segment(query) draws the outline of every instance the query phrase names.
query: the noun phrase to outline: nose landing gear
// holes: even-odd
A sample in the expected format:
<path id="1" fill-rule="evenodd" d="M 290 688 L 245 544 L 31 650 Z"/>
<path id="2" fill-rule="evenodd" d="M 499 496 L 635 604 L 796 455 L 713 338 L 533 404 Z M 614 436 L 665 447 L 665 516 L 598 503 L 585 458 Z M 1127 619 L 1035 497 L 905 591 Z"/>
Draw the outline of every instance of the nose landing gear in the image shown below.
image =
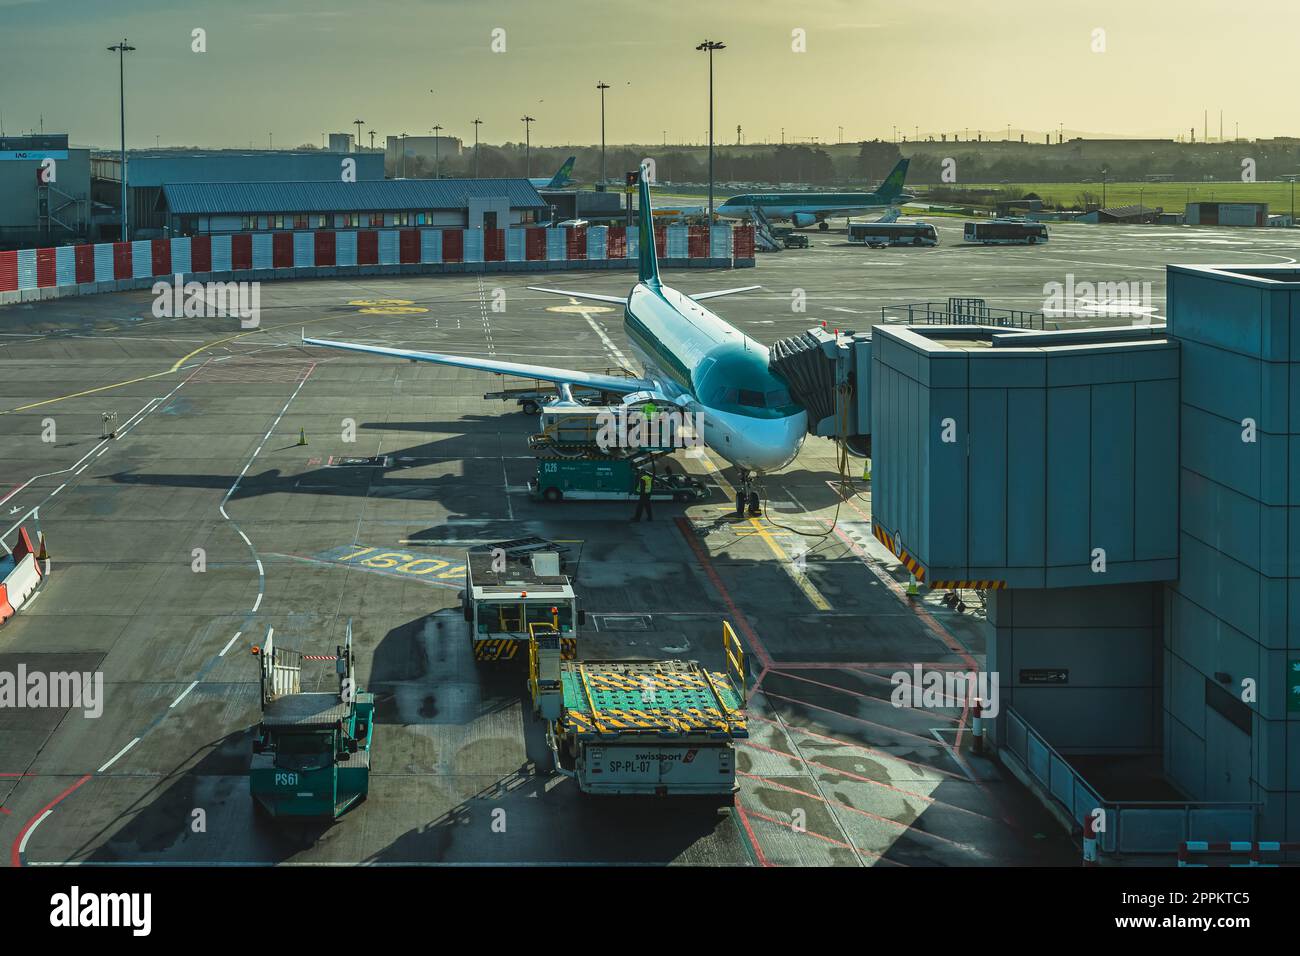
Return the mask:
<path id="1" fill-rule="evenodd" d="M 741 480 L 736 491 L 736 507 L 735 518 L 745 518 L 747 508 L 749 516 L 761 516 L 760 498 L 756 483 L 752 475 L 746 471 L 742 471 L 740 476 Z"/>

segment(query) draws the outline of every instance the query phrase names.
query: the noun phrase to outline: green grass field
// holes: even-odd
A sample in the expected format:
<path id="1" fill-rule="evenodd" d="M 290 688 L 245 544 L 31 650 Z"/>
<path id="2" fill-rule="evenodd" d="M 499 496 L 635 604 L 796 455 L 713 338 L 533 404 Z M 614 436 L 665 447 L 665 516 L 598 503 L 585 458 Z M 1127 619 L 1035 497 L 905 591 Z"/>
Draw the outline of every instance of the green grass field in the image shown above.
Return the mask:
<path id="1" fill-rule="evenodd" d="M 1208 183 L 1132 183 L 1110 182 L 1105 186 L 1105 204 L 1109 207 L 1142 204 L 1148 207 L 1161 207 L 1168 212 L 1182 212 L 1188 202 L 1207 201 L 1268 202 L 1270 214 L 1291 213 L 1293 188 L 1290 182 L 1234 183 L 1221 181 Z M 1048 204 L 1073 207 L 1081 203 L 1084 193 L 1091 194 L 1100 203 L 1102 195 L 1102 183 L 1084 183 L 962 184 L 963 188 L 975 190 L 1019 190 L 1023 193 L 1035 192 Z M 917 192 L 926 190 L 922 185 Z"/>

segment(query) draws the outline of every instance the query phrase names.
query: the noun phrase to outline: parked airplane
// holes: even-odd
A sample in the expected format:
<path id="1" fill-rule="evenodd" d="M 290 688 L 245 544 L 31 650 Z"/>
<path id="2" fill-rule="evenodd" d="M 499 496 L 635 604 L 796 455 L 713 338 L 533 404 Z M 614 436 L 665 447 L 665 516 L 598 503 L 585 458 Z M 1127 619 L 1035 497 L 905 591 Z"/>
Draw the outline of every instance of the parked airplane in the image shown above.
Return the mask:
<path id="1" fill-rule="evenodd" d="M 571 180 L 571 174 L 575 164 L 576 156 L 570 156 L 561 166 L 551 178 L 530 178 L 530 183 L 536 188 L 545 188 L 558 189 L 570 184 Z"/>
<path id="2" fill-rule="evenodd" d="M 793 400 L 785 383 L 768 368 L 768 349 L 700 304 L 709 299 L 759 288 L 750 286 L 687 295 L 664 284 L 659 277 L 649 187 L 644 172 L 640 181 L 639 278 L 627 297 L 538 287 L 533 290 L 621 305 L 624 311 L 624 329 L 645 371 L 641 378 L 628 378 L 545 366 L 302 337 L 303 344 L 529 377 L 559 383 L 567 400 L 572 385 L 584 385 L 624 394 L 626 401 L 665 401 L 703 420 L 703 443 L 740 470 L 740 494 L 755 514 L 759 503 L 754 476 L 782 468 L 796 457 L 807 430 L 806 411 Z"/>
<path id="3" fill-rule="evenodd" d="M 715 210 L 719 216 L 733 219 L 754 218 L 753 211 L 757 208 L 770 220 L 789 220 L 797 228 L 818 224 L 821 229 L 828 229 L 827 218 L 861 215 L 874 208 L 898 205 L 913 200 L 915 196 L 903 190 L 909 159 L 901 158 L 876 191 L 864 193 L 847 193 L 807 192 L 747 194 L 731 197 Z"/>

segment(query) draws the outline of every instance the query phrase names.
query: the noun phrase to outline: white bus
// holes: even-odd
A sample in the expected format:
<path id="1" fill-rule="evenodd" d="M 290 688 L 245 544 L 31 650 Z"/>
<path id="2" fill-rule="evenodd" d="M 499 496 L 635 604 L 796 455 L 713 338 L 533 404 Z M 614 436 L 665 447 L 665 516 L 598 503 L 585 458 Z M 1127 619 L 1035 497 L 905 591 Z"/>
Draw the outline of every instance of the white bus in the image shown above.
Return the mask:
<path id="1" fill-rule="evenodd" d="M 933 246 L 938 244 L 938 236 L 935 228 L 932 224 L 924 222 L 886 222 L 850 223 L 846 241 L 856 244 L 863 244 L 875 248 L 894 245 Z"/>
<path id="2" fill-rule="evenodd" d="M 978 222 L 965 222 L 964 227 L 964 241 L 970 243 L 993 244 L 1035 244 L 1048 241 L 1049 236 L 1047 227 L 1041 223 L 1019 218 L 1005 218 Z"/>

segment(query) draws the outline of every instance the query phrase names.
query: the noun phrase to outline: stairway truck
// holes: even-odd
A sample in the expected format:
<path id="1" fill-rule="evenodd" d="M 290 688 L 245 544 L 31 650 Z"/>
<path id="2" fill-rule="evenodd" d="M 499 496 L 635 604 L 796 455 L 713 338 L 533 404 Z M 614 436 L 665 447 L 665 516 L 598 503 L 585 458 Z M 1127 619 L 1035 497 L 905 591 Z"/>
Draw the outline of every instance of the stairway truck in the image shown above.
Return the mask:
<path id="1" fill-rule="evenodd" d="M 536 710 L 545 722 L 556 771 L 573 778 L 582 793 L 729 797 L 737 790 L 735 740 L 748 738 L 745 708 L 746 691 L 743 652 L 729 624 L 723 623 L 723 641 L 726 672 L 711 672 L 695 661 L 666 660 L 562 661 L 551 637 L 536 634 L 530 642 L 530 689 Z"/>
<path id="2" fill-rule="evenodd" d="M 466 556 L 466 586 L 462 600 L 465 619 L 469 623 L 471 646 L 475 662 L 481 664 L 526 659 L 531 627 L 546 625 L 555 631 L 565 658 L 573 658 L 577 655 L 578 629 L 585 621 L 585 614 L 579 608 L 572 582 L 563 572 L 563 548 L 538 537 L 479 545 L 469 550 Z"/>
<path id="3" fill-rule="evenodd" d="M 252 649 L 259 660 L 262 706 L 262 718 L 255 731 L 250 769 L 250 792 L 257 805 L 271 816 L 334 819 L 367 796 L 374 713 L 374 696 L 357 689 L 353 664 L 351 621 L 343 644 L 334 656 L 306 657 L 299 652 L 277 647 L 270 631 L 263 645 Z M 338 679 L 338 693 L 302 691 L 302 661 L 332 662 Z"/>

